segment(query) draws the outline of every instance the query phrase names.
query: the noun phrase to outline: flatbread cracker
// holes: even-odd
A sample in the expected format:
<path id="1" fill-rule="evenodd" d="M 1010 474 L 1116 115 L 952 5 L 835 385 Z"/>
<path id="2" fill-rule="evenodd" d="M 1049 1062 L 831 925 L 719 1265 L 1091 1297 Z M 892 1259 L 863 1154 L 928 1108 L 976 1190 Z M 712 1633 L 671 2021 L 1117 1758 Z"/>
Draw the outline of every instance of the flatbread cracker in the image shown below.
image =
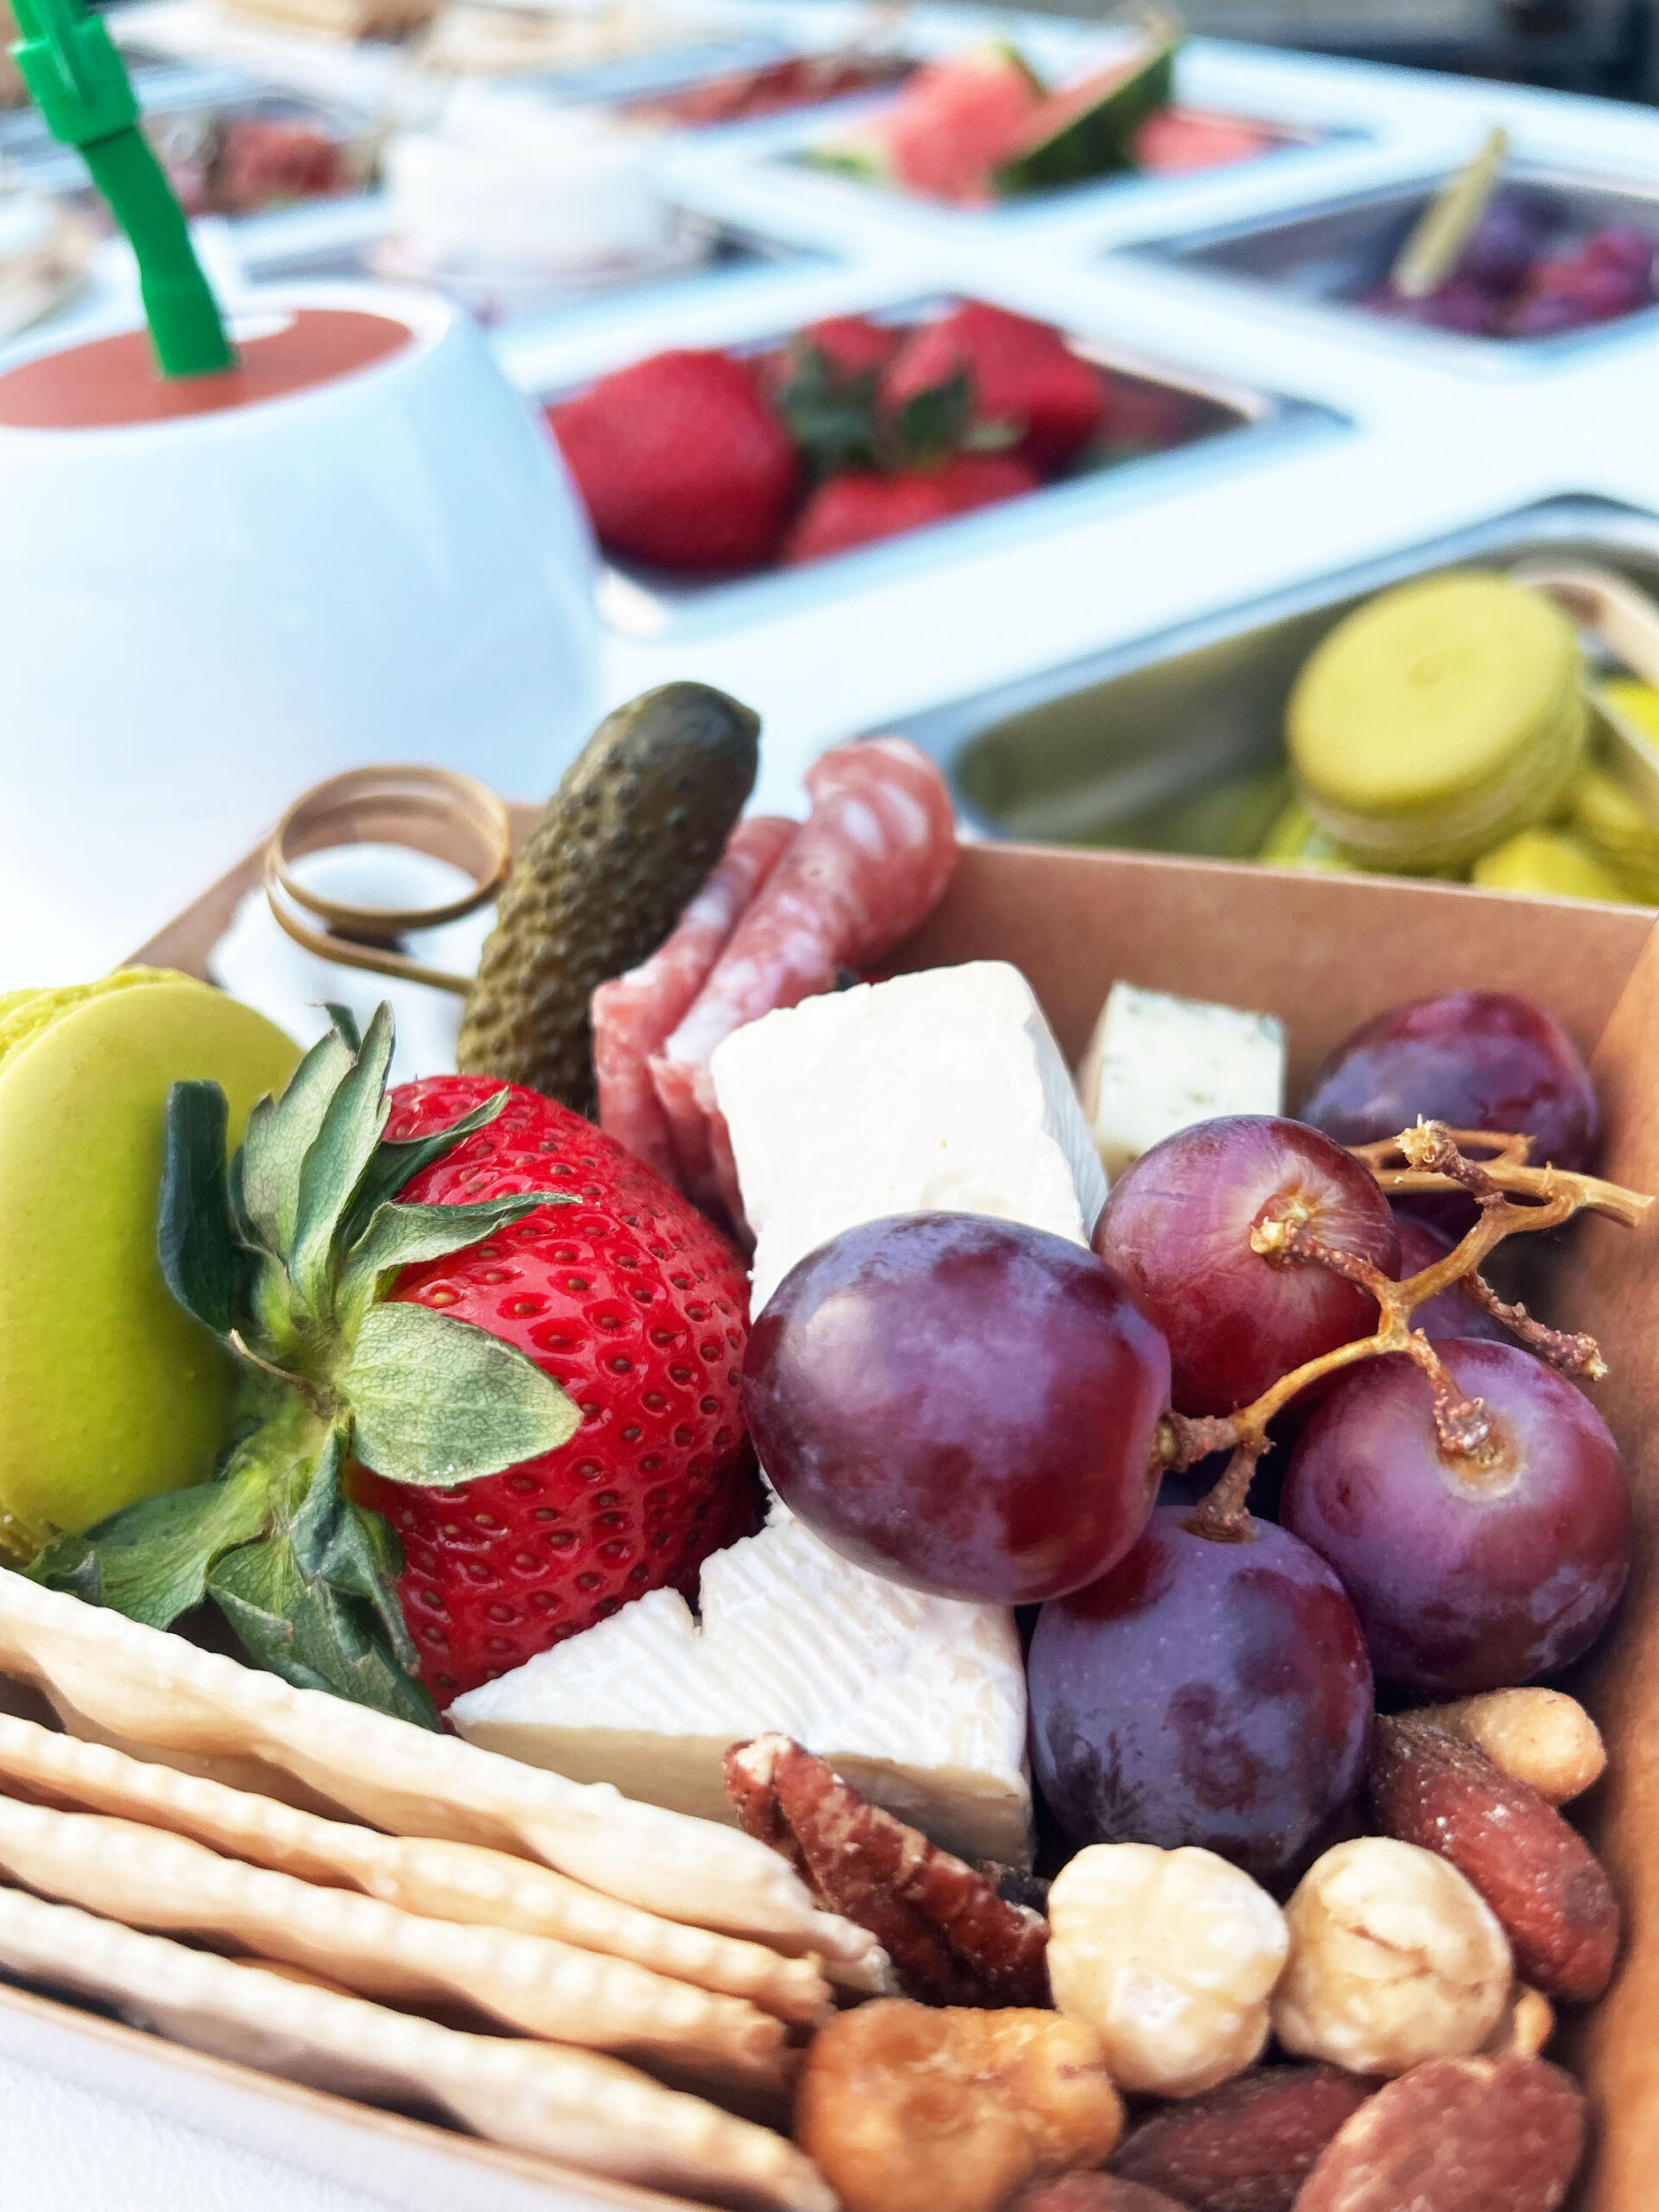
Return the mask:
<path id="1" fill-rule="evenodd" d="M 784 2021 L 814 2026 L 829 2016 L 830 1987 L 812 1960 L 786 1958 L 765 1946 L 664 1919 L 610 1898 L 544 1866 L 484 1847 L 426 1839 L 397 1839 L 128 1756 L 118 1751 L 0 1713 L 0 1776 L 29 1796 L 168 1830 L 228 1855 L 312 1883 L 353 1889 L 421 1916 L 554 1938 L 591 1952 L 625 1959 L 698 1987 L 749 2000 Z"/>
<path id="2" fill-rule="evenodd" d="M 866 1930 L 816 1908 L 800 1879 L 779 1855 L 737 1831 L 625 1799 L 609 1784 L 581 1784 L 255 1669 L 0 1569 L 0 1667 L 43 1690 L 71 1732 L 272 1796 L 292 1797 L 297 1784 L 311 1810 L 344 1811 L 392 1834 L 479 1844 L 544 1862 L 605 1893 L 676 1920 L 760 1941 L 790 1955 L 819 1954 L 835 1980 L 876 1991 L 887 1982 L 886 1955 Z"/>
<path id="3" fill-rule="evenodd" d="M 372 1898 L 226 1859 L 183 1837 L 101 1815 L 67 1813 L 0 1796 L 0 1869 L 22 1886 L 143 1929 L 177 1931 L 299 1967 L 370 1997 L 419 2005 L 461 2003 L 519 2032 L 622 2056 L 649 2069 L 726 2088 L 780 2093 L 791 2083 L 798 2054 L 786 2048 L 785 2024 L 741 1999 L 714 1994 L 633 1965 L 535 1936 L 418 1917 Z"/>
<path id="4" fill-rule="evenodd" d="M 836 2212 L 836 2199 L 809 2160 L 783 2139 L 683 2093 L 666 2089 L 616 2061 L 524 2040 L 473 2036 L 156 1937 L 18 1891 L 0 1890 L 0 1965 L 18 1975 L 107 2001 L 182 2044 L 338 2094 L 403 2104 L 413 2098 L 496 2143 L 616 2179 L 684 2194 L 742 2212 Z"/>

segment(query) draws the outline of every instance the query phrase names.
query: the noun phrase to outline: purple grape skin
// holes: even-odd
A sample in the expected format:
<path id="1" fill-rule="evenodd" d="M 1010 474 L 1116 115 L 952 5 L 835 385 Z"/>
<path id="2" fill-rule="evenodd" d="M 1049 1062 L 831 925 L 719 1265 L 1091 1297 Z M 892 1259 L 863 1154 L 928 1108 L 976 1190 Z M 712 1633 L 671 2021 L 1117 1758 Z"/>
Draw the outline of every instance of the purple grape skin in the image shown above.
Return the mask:
<path id="1" fill-rule="evenodd" d="M 1586 1650 L 1611 1617 L 1627 1577 L 1630 1529 L 1630 1497 L 1613 1440 L 1596 1409 L 1570 1382 L 1515 1344 L 1456 1338 L 1436 1346 L 1459 1390 L 1483 1402 L 1505 1440 L 1508 1466 L 1472 1484 L 1437 1447 L 1427 1379 L 1402 1354 L 1373 1361 L 1342 1377 L 1307 1424 L 1294 1452 L 1281 1505 L 1283 1524 L 1316 1550 L 1340 1576 L 1357 1611 L 1378 1679 L 1421 1697 L 1452 1697 L 1518 1685 L 1560 1670 Z"/>
<path id="2" fill-rule="evenodd" d="M 1505 321 L 1504 334 L 1516 339 L 1543 338 L 1591 326 L 1597 320 L 1575 296 L 1563 293 L 1540 293 L 1522 301 Z"/>
<path id="3" fill-rule="evenodd" d="M 1169 1402 L 1169 1353 L 1163 1338 L 1115 1272 L 1081 1245 L 1019 1224 L 958 1212 L 890 1217 L 849 1230 L 810 1254 L 785 1276 L 752 1326 L 744 1363 L 745 1413 L 760 1460 L 786 1505 L 830 1548 L 866 1569 L 939 1596 L 1016 1605 L 1040 1600 L 1095 1580 L 1135 1543 L 1156 1497 L 1153 1433 Z"/>
<path id="4" fill-rule="evenodd" d="M 1607 225 L 1588 238 L 1582 251 L 1584 261 L 1593 266 L 1616 268 L 1637 282 L 1645 294 L 1651 287 L 1656 243 L 1655 237 L 1629 225 Z"/>
<path id="5" fill-rule="evenodd" d="M 1295 1368 L 1376 1328 L 1378 1310 L 1370 1294 L 1313 1262 L 1278 1264 L 1251 1249 L 1250 1232 L 1265 1214 L 1298 1204 L 1314 1234 L 1390 1273 L 1398 1257 L 1393 1216 L 1369 1173 L 1318 1131 L 1281 1116 L 1232 1116 L 1198 1123 L 1160 1141 L 1134 1163 L 1116 1183 L 1095 1230 L 1094 1248 L 1120 1274 L 1169 1344 L 1174 1408 L 1186 1414 L 1224 1414 L 1242 1408 Z"/>
<path id="6" fill-rule="evenodd" d="M 1511 1340 L 1500 1322 L 1454 1287 L 1442 1292 L 1416 1309 L 1412 1324 L 1433 1340 L 1447 1337 L 1508 1342 Z M 1403 1280 L 1442 1260 L 1452 1249 L 1453 1237 L 1424 1217 L 1395 1208 L 1401 1255 L 1397 1279 Z"/>
<path id="7" fill-rule="evenodd" d="M 1335 1575 L 1304 1545 L 1272 1524 L 1253 1520 L 1248 1541 L 1224 1543 L 1193 1534 L 1184 1508 L 1158 1510 L 1135 1549 L 1100 1582 L 1041 1607 L 1028 1661 L 1033 1770 L 1043 1799 L 1071 1844 L 1127 1841 L 1211 1848 L 1269 1885 L 1292 1879 L 1357 1791 L 1364 1770 L 1373 1702 L 1372 1678 L 1358 1622 Z"/>
<path id="8" fill-rule="evenodd" d="M 1494 198 L 1468 239 L 1457 264 L 1456 275 L 1493 294 L 1508 295 L 1518 290 L 1543 247 L 1551 226 L 1548 221 L 1540 222 L 1536 210 L 1513 195 L 1499 193 Z"/>
<path id="9" fill-rule="evenodd" d="M 1491 335 L 1497 330 L 1503 303 L 1478 286 L 1458 276 L 1422 298 L 1407 298 L 1385 286 L 1361 296 L 1359 302 L 1386 319 L 1477 336 Z"/>
<path id="10" fill-rule="evenodd" d="M 1468 990 L 1411 1002 L 1381 1013 L 1342 1039 L 1314 1073 L 1300 1115 L 1346 1147 L 1388 1140 L 1423 1116 L 1459 1128 L 1529 1135 L 1532 1162 L 1583 1171 L 1592 1166 L 1599 1129 L 1599 1109 L 1588 1072 L 1567 1035 L 1543 1009 L 1513 994 Z"/>

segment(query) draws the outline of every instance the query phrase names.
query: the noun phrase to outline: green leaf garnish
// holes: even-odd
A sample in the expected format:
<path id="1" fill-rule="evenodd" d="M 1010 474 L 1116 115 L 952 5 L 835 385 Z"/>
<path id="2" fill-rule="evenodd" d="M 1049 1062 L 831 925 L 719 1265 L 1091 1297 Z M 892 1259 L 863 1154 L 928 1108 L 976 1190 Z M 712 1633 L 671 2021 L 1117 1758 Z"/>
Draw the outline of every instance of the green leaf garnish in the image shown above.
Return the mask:
<path id="1" fill-rule="evenodd" d="M 447 1129 L 417 1139 L 384 1138 L 359 1182 L 342 1234 L 346 1244 L 353 1243 L 381 1205 L 392 1198 L 429 1165 L 447 1155 L 465 1138 L 487 1126 L 499 1116 L 510 1094 L 505 1085 Z M 548 1203 L 557 1202 L 554 1194 L 545 1194 Z"/>
<path id="2" fill-rule="evenodd" d="M 291 1539 L 275 1536 L 229 1554 L 217 1564 L 210 1579 L 208 1592 L 252 1657 L 296 1688 L 322 1690 L 429 1729 L 438 1726 L 436 1713 L 426 1690 L 393 1656 L 378 1611 L 327 1581 L 306 1578 L 295 1557 Z"/>
<path id="3" fill-rule="evenodd" d="M 328 1014 L 334 1028 L 354 1057 L 360 1052 L 362 1039 L 354 1013 L 341 1002 L 324 1001 L 324 1009 Z"/>
<path id="4" fill-rule="evenodd" d="M 959 369 L 938 385 L 912 394 L 897 410 L 891 433 L 903 463 L 914 466 L 943 461 L 964 443 L 973 413 L 975 388 L 966 369 Z"/>
<path id="5" fill-rule="evenodd" d="M 232 1175 L 232 1192 L 239 1210 L 256 1237 L 271 1255 L 286 1254 L 293 1242 L 302 1165 L 321 1126 L 330 1100 L 353 1065 L 353 1053 L 339 1033 L 332 1031 L 304 1055 L 280 1099 L 264 1098 L 253 1108 Z"/>
<path id="6" fill-rule="evenodd" d="M 339 1387 L 354 1411 L 356 1456 L 389 1480 L 442 1488 L 497 1471 L 564 1445 L 580 1427 L 581 1413 L 557 1384 L 511 1345 L 478 1328 L 417 1304 L 385 1304 L 370 1309 L 339 1376 Z"/>
<path id="7" fill-rule="evenodd" d="M 378 1143 L 390 1112 L 385 1089 L 394 1042 L 391 1011 L 383 1001 L 372 1018 L 360 1052 L 332 1096 L 302 1166 L 288 1274 L 301 1300 L 313 1313 L 323 1311 L 337 1230 Z"/>
<path id="8" fill-rule="evenodd" d="M 340 1274 L 337 1300 L 342 1320 L 348 1329 L 359 1323 L 383 1276 L 391 1270 L 462 1250 L 512 1225 L 545 1204 L 574 1204 L 575 1193 L 527 1192 L 464 1205 L 404 1205 L 389 1202 L 379 1206 L 359 1237 L 352 1244 Z"/>
<path id="9" fill-rule="evenodd" d="M 168 1290 L 181 1306 L 222 1339 L 235 1325 L 245 1287 L 248 1256 L 239 1241 L 231 1210 L 226 1156 L 227 1105 L 224 1092 L 214 1082 L 190 1081 L 173 1085 L 165 1109 L 164 1159 L 157 1239 L 157 1258 Z"/>
<path id="10" fill-rule="evenodd" d="M 211 1568 L 223 1553 L 258 1535 L 269 1516 L 270 1470 L 263 1462 L 244 1459 L 211 1482 L 139 1502 L 81 1535 L 60 1537 L 30 1568 L 35 1580 L 65 1589 L 150 1626 L 163 1629 L 202 1601 Z"/>

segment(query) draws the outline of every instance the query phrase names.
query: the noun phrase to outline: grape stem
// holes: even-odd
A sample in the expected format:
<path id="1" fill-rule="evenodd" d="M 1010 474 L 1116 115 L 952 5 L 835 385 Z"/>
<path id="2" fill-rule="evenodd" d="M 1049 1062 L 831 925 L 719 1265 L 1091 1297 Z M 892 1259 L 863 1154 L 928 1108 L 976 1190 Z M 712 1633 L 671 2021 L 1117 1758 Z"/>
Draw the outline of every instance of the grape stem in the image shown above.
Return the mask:
<path id="1" fill-rule="evenodd" d="M 1503 1446 L 1482 1401 L 1464 1396 L 1426 1335 L 1412 1326 L 1413 1315 L 1428 1300 L 1454 1287 L 1507 1325 L 1533 1353 L 1561 1370 L 1599 1381 L 1607 1371 L 1593 1338 L 1550 1328 L 1497 1295 L 1478 1272 L 1490 1254 L 1510 1236 L 1553 1230 L 1581 1211 L 1595 1211 L 1632 1228 L 1642 1223 L 1655 1200 L 1591 1176 L 1527 1163 L 1529 1137 L 1460 1130 L 1422 1120 L 1394 1140 L 1352 1149 L 1387 1196 L 1465 1191 L 1479 1208 L 1478 1221 L 1450 1253 L 1404 1281 L 1395 1281 L 1364 1258 L 1327 1243 L 1312 1232 L 1303 1207 L 1294 1199 L 1265 1210 L 1250 1231 L 1251 1249 L 1274 1266 L 1320 1264 L 1369 1293 L 1380 1308 L 1377 1331 L 1297 1367 L 1251 1403 L 1225 1417 L 1166 1414 L 1154 1447 L 1159 1471 L 1179 1471 L 1220 1450 L 1231 1452 L 1224 1476 L 1196 1509 L 1190 1525 L 1198 1533 L 1225 1541 L 1249 1535 L 1249 1494 L 1257 1465 L 1269 1445 L 1268 1424 L 1304 1389 L 1323 1377 L 1389 1353 L 1410 1357 L 1429 1382 L 1440 1449 L 1474 1478 L 1501 1459 Z"/>

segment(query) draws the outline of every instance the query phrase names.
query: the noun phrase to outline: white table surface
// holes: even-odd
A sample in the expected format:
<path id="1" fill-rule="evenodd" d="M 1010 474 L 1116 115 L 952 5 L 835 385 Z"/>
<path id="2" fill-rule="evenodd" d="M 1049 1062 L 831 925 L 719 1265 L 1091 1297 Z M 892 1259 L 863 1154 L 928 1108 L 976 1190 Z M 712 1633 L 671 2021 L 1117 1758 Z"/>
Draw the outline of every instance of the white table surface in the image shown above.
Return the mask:
<path id="1" fill-rule="evenodd" d="M 26 2212 L 383 2212 L 393 2200 L 327 2183 L 22 2062 L 0 2060 L 0 2141 L 5 2145 L 0 2202 Z"/>

